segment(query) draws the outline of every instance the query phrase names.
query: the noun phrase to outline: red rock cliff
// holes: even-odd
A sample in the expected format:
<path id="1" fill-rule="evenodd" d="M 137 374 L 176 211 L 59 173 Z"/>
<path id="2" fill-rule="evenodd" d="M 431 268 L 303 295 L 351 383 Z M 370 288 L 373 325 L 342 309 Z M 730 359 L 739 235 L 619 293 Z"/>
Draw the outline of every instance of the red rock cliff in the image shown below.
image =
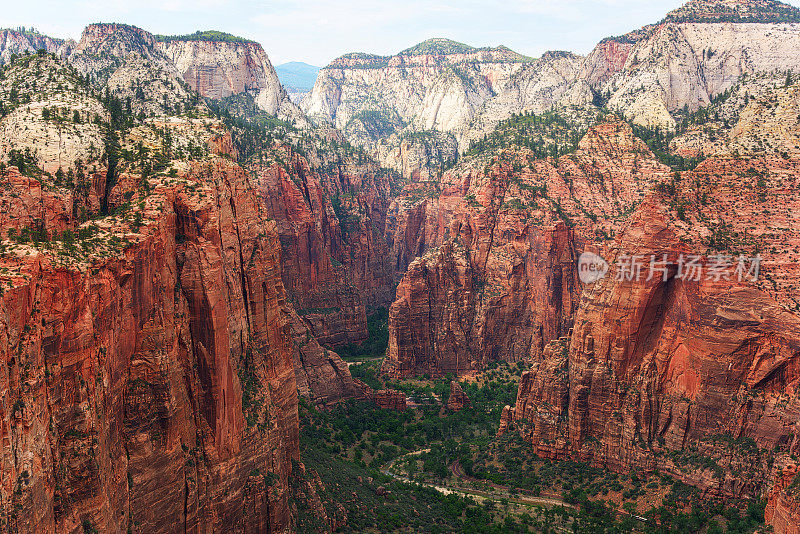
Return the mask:
<path id="1" fill-rule="evenodd" d="M 359 342 L 367 338 L 366 308 L 389 304 L 392 284 L 386 242 L 382 234 L 390 192 L 390 177 L 372 165 L 359 165 L 354 162 L 330 164 L 318 160 L 313 167 L 309 160 L 313 155 L 303 157 L 284 145 L 276 149 L 287 164 L 263 165 L 257 168 L 258 184 L 269 217 L 276 220 L 282 248 L 283 281 L 297 311 L 308 324 L 313 335 L 325 346 Z"/>
<path id="2" fill-rule="evenodd" d="M 790 464 L 783 468 L 775 485 L 769 497 L 765 511 L 766 523 L 771 524 L 776 534 L 800 534 L 800 504 L 797 499 L 799 480 L 797 476 L 798 472 L 796 465 Z"/>
<path id="3" fill-rule="evenodd" d="M 674 278 L 677 267 L 673 264 L 668 281 L 657 275 L 650 280 L 618 280 L 612 275 L 589 286 L 583 293 L 571 337 L 552 344 L 521 380 L 512 421 L 541 454 L 552 457 L 574 457 L 616 469 L 659 469 L 717 495 L 758 496 L 768 485 L 770 458 L 790 452 L 794 442 L 800 409 L 796 388 L 800 374 L 800 320 L 767 294 L 746 283 L 701 277 L 698 281 Z M 681 253 L 691 253 L 691 243 L 680 239 L 669 223 L 668 209 L 649 201 L 639 208 L 617 241 L 616 254 L 667 255 L 674 259 Z M 700 469 L 692 458 L 708 458 Z"/>
<path id="4" fill-rule="evenodd" d="M 411 263 L 398 288 L 397 298 L 391 308 L 389 351 L 382 370 L 397 377 L 428 373 L 439 377 L 449 372 L 461 374 L 481 368 L 493 360 L 516 361 L 540 356 L 546 343 L 567 333 L 576 310 L 580 292 L 575 261 L 587 242 L 609 240 L 627 211 L 642 199 L 652 183 L 667 173 L 642 142 L 634 138 L 626 124 L 611 120 L 592 129 L 580 143 L 577 153 L 554 159 L 535 160 L 525 149 L 502 151 L 487 162 L 469 162 L 446 173 L 439 181 L 410 184 L 390 208 L 387 224 L 394 267 L 399 272 L 413 255 L 425 253 Z"/>
<path id="5" fill-rule="evenodd" d="M 0 392 L 3 404 L 0 504 L 11 529 L 21 532 L 72 532 L 92 526 L 101 532 L 250 531 L 283 532 L 292 528 L 287 489 L 293 460 L 298 460 L 297 395 L 280 272 L 280 250 L 274 225 L 267 222 L 244 170 L 223 159 L 188 166 L 182 179 L 150 182 L 154 192 L 147 197 L 142 226 L 134 231 L 109 218 L 98 221 L 103 242 L 130 242 L 105 255 L 85 249 L 70 263 L 57 254 L 19 244 L 4 255 L 0 307 Z M 27 211 L 16 206 L 24 200 L 4 195 L 3 211 Z"/>

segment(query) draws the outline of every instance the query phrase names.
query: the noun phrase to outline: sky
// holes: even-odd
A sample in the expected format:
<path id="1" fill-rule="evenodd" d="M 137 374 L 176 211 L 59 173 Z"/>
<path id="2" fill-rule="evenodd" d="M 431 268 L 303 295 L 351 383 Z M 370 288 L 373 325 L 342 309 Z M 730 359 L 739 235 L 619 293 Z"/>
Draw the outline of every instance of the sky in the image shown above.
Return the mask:
<path id="1" fill-rule="evenodd" d="M 684 0 L 508 0 L 501 2 L 474 0 L 297 0 L 293 1 L 237 0 L 5 0 L 0 15 L 0 27 L 32 27 L 51 36 L 78 39 L 84 27 L 91 22 L 121 22 L 135 25 L 155 34 L 184 34 L 213 28 L 260 42 L 275 65 L 298 60 L 322 67 L 344 53 L 356 51 L 392 55 L 430 37 L 445 37 L 476 46 L 504 45 L 520 53 L 535 57 L 548 50 L 567 50 L 586 55 L 602 37 L 622 34 L 661 19 L 666 13 L 682 4 Z M 800 0 L 789 0 L 791 4 L 800 6 Z"/>

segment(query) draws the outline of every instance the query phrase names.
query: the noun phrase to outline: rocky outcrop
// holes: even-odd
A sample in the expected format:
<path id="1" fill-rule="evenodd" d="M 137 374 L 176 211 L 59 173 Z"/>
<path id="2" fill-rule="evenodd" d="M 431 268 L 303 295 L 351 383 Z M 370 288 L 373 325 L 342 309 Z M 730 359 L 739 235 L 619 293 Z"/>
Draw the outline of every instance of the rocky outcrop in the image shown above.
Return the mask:
<path id="1" fill-rule="evenodd" d="M 365 398 L 375 403 L 380 408 L 385 409 L 389 409 L 397 411 L 404 411 L 407 407 L 406 395 L 401 391 L 391 389 L 373 390 L 370 388 L 366 388 L 365 393 Z"/>
<path id="2" fill-rule="evenodd" d="M 325 408 L 346 399 L 367 398 L 366 386 L 351 377 L 347 364 L 337 354 L 321 346 L 306 322 L 288 305 L 286 312 L 291 318 L 290 322 L 293 346 L 293 362 L 297 386 L 299 395 L 317 407 Z"/>
<path id="3" fill-rule="evenodd" d="M 447 405 L 450 410 L 459 411 L 462 409 L 471 405 L 470 399 L 463 390 L 457 380 L 452 380 L 450 387 L 450 391 Z"/>
<path id="4" fill-rule="evenodd" d="M 524 263 L 531 262 L 540 266 L 536 280 L 529 280 L 529 291 L 510 298 L 518 282 L 512 278 L 503 278 L 500 273 L 511 274 L 506 269 L 489 258 L 488 241 L 492 238 L 479 228 L 464 228 L 464 234 L 473 236 L 475 248 L 483 245 L 485 259 L 491 263 L 486 271 L 472 264 L 465 248 L 450 242 L 444 243 L 437 252 L 414 261 L 398 287 L 398 298 L 390 309 L 390 336 L 388 352 L 382 370 L 394 378 L 425 374 L 440 376 L 449 373 L 460 375 L 482 368 L 491 361 L 500 360 L 514 362 L 538 351 L 546 340 L 561 333 L 572 310 L 575 281 L 571 276 L 574 265 L 572 235 L 563 225 L 556 225 L 532 236 L 518 260 L 518 272 L 524 272 Z M 509 253 L 501 243 L 490 255 Z M 481 257 L 476 255 L 476 265 Z"/>
<path id="5" fill-rule="evenodd" d="M 124 24 L 103 23 L 90 25 L 85 28 L 79 41 L 68 58 L 70 63 L 83 75 L 89 75 L 95 85 L 100 88 L 106 87 L 115 96 L 126 102 L 130 98 L 132 111 L 137 114 L 164 116 L 180 112 L 191 106 L 191 96 L 176 67 L 156 46 L 155 36 L 140 28 Z"/>
<path id="6" fill-rule="evenodd" d="M 222 98 L 247 91 L 267 90 L 274 94 L 271 103 L 271 112 L 275 113 L 279 105 L 280 83 L 262 47 L 256 43 L 247 41 L 218 41 L 188 40 L 179 39 L 159 41 L 157 46 L 174 64 L 188 84 L 195 90 L 207 98 Z"/>
<path id="7" fill-rule="evenodd" d="M 607 38 L 600 42 L 585 59 L 578 77 L 583 80 L 594 89 L 599 89 L 608 80 L 623 69 L 630 53 L 634 46 L 635 42 L 631 37 L 626 36 L 618 38 Z"/>
<path id="8" fill-rule="evenodd" d="M 106 532 L 169 532 L 200 529 L 287 532 L 293 526 L 287 491 L 294 461 L 299 460 L 297 397 L 284 289 L 280 277 L 280 248 L 275 226 L 263 217 L 260 201 L 244 170 L 222 157 L 202 162 L 186 162 L 176 179 L 151 178 L 141 203 L 139 224 L 129 218 L 101 217 L 83 225 L 93 237 L 75 242 L 54 233 L 66 226 L 75 229 L 76 222 L 62 215 L 61 204 L 49 201 L 32 206 L 11 188 L 3 188 L 2 214 L 15 214 L 14 224 L 25 228 L 24 213 L 43 221 L 51 241 L 2 242 L 0 300 L 0 390 L 5 414 L 0 431 L 6 444 L 0 459 L 2 506 L 9 527 L 20 532 L 96 530 Z M 141 184 L 123 174 L 115 187 L 142 192 Z M 2 178 L 12 184 L 24 179 L 9 167 Z M 64 195 L 65 204 L 84 201 Z"/>
<path id="9" fill-rule="evenodd" d="M 593 98 L 589 85 L 578 80 L 579 71 L 585 58 L 566 51 L 549 51 L 537 59 L 524 65 L 510 76 L 506 83 L 489 99 L 484 102 L 465 131 L 458 136 L 460 151 L 468 149 L 470 141 L 477 140 L 489 133 L 502 121 L 516 114 L 527 112 L 541 114 L 555 107 L 585 107 L 591 105 Z"/>
<path id="10" fill-rule="evenodd" d="M 445 40 L 431 40 L 429 46 L 417 53 L 405 52 L 389 57 L 382 57 L 351 54 L 339 58 L 320 71 L 313 90 L 303 104 L 304 109 L 312 118 L 329 121 L 343 130 L 349 121 L 362 111 L 379 114 L 385 110 L 395 111 L 402 121 L 416 120 L 419 129 L 439 129 L 445 131 L 462 126 L 470 120 L 477 107 L 501 87 L 511 74 L 523 67 L 525 58 L 507 49 L 475 49 L 468 47 L 452 52 L 445 48 L 452 42 Z M 372 95 L 379 99 L 377 107 L 365 107 L 365 101 Z"/>
<path id="11" fill-rule="evenodd" d="M 40 50 L 55 54 L 61 58 L 67 57 L 75 45 L 75 41 L 54 38 L 41 34 L 33 30 L 28 30 L 24 31 L 11 29 L 0 29 L 0 65 L 7 64 L 10 60 L 12 55 L 21 55 L 36 52 Z"/>
<path id="12" fill-rule="evenodd" d="M 395 268 L 401 273 L 408 259 L 423 254 L 411 262 L 398 287 L 396 300 L 390 309 L 388 354 L 383 369 L 391 376 L 462 374 L 485 367 L 488 362 L 498 360 L 513 362 L 540 356 L 547 343 L 567 333 L 578 302 L 577 257 L 587 242 L 607 240 L 617 230 L 624 212 L 643 199 L 646 192 L 667 171 L 657 163 L 645 145 L 633 137 L 627 125 L 612 120 L 592 129 L 581 141 L 577 152 L 557 159 L 534 160 L 526 150 L 500 152 L 490 160 L 467 161 L 444 175 L 440 181 L 410 184 L 390 209 L 388 226 Z"/>
<path id="13" fill-rule="evenodd" d="M 203 39 L 202 35 L 195 37 L 191 36 L 171 38 L 163 38 L 157 42 L 157 47 L 174 65 L 191 88 L 207 98 L 217 99 L 246 92 L 252 93 L 257 105 L 266 112 L 291 121 L 302 119 L 302 113 L 291 100 L 279 80 L 274 68 L 260 44 L 242 39 L 216 40 Z"/>
<path id="14" fill-rule="evenodd" d="M 798 472 L 797 465 L 791 464 L 784 467 L 770 494 L 765 511 L 765 521 L 773 527 L 775 534 L 795 534 L 800 533 L 800 504 L 797 500 L 797 491 L 800 484 L 796 483 Z"/>

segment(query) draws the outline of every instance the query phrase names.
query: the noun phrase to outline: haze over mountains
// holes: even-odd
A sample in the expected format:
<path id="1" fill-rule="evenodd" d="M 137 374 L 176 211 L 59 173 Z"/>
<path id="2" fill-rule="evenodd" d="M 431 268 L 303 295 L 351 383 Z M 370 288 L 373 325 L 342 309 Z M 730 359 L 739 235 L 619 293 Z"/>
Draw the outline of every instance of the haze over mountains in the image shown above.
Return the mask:
<path id="1" fill-rule="evenodd" d="M 29 30 L 0 30 L 0 394 L 5 410 L 0 425 L 0 529 L 10 532 L 169 532 L 492 531 L 661 532 L 683 524 L 691 532 L 800 532 L 800 10 L 774 0 L 693 0 L 650 25 L 602 41 L 586 56 L 554 50 L 534 59 L 502 46 L 478 48 L 437 36 L 389 56 L 348 53 L 321 69 L 297 62 L 274 68 L 261 44 L 219 31 L 160 36 L 124 23 L 90 24 L 77 41 L 51 38 Z M 608 275 L 584 284 L 580 271 L 585 252 L 606 259 Z"/>
<path id="2" fill-rule="evenodd" d="M 312 89 L 320 68 L 308 64 L 303 62 L 289 62 L 275 67 L 280 80 L 289 93 L 293 95 L 296 94 L 298 101 L 306 93 Z"/>

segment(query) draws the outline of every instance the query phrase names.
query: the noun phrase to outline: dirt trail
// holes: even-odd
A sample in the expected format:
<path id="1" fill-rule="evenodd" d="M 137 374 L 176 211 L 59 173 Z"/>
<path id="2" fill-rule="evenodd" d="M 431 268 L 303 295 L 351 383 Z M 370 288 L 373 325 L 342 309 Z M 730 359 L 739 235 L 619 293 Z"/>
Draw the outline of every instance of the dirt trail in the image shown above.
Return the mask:
<path id="1" fill-rule="evenodd" d="M 466 497 L 476 497 L 480 499 L 496 501 L 506 500 L 511 503 L 529 506 L 558 506 L 573 509 L 577 509 L 574 505 L 567 503 L 554 494 L 546 494 L 538 496 L 526 495 L 511 496 L 506 487 L 482 481 L 480 482 L 488 485 L 492 489 L 482 490 L 452 485 L 427 483 L 415 481 L 401 475 L 396 474 L 393 469 L 396 462 L 403 458 L 422 454 L 430 451 L 430 449 L 421 449 L 396 458 L 385 465 L 380 471 L 395 479 L 406 483 L 422 485 L 436 490 L 444 494 L 455 494 Z M 457 461 L 449 467 L 454 476 L 460 480 L 475 482 L 478 480 L 466 476 Z"/>

